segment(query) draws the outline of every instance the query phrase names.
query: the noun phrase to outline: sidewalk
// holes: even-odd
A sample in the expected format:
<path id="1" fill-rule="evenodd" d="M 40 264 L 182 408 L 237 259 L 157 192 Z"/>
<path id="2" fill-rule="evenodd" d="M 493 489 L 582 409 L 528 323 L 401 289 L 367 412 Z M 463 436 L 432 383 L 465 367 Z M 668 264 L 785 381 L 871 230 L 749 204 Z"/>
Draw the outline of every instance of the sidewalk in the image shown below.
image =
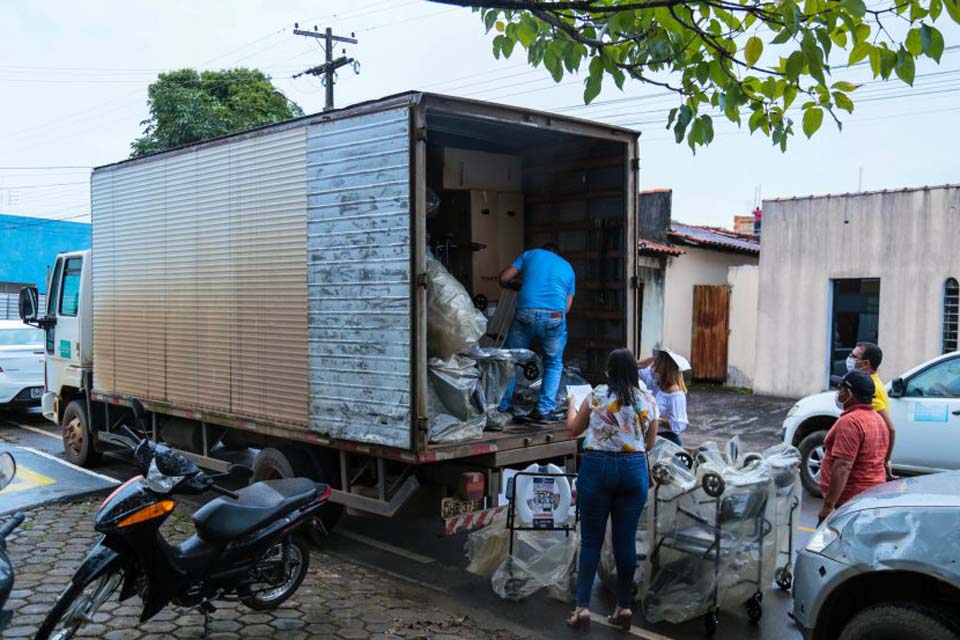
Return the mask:
<path id="1" fill-rule="evenodd" d="M 436 593 L 314 550 L 309 573 L 296 595 L 274 612 L 255 612 L 238 603 L 217 602 L 218 610 L 211 616 L 210 639 L 277 638 L 296 640 L 307 638 L 337 638 L 341 640 L 387 639 L 484 640 L 518 640 L 521 636 L 507 630 L 491 629 L 459 611 Z M 16 581 L 6 608 L 14 612 L 10 627 L 0 634 L 0 638 L 31 638 L 97 537 L 91 522 L 100 501 L 82 502 L 50 505 L 26 513 L 28 520 L 7 542 L 16 573 Z M 139 623 L 140 602 L 137 596 L 120 605 L 115 596 L 103 606 L 94 623 L 81 629 L 77 637 L 123 640 L 201 639 L 204 619 L 198 612 L 168 607 L 144 625 Z M 183 503 L 163 527 L 167 540 L 180 540 L 193 532 L 188 513 L 180 513 Z"/>
<path id="2" fill-rule="evenodd" d="M 780 442 L 779 434 L 784 418 L 795 400 L 740 393 L 722 388 L 716 390 L 699 388 L 691 391 L 688 396 L 688 416 L 691 424 L 681 436 L 684 446 L 696 446 L 711 439 L 721 445 L 736 434 L 740 436 L 741 450 L 758 452 Z"/>

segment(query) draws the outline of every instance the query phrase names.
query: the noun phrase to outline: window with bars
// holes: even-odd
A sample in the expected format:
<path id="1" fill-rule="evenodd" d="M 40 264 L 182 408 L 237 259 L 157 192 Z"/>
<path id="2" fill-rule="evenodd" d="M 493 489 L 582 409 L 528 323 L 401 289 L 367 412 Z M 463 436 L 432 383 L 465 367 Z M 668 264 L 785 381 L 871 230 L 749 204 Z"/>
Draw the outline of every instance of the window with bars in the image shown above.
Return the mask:
<path id="1" fill-rule="evenodd" d="M 958 324 L 960 324 L 960 282 L 955 278 L 948 278 L 945 282 L 944 287 L 943 310 L 943 329 L 942 352 L 947 353 L 958 350 Z"/>

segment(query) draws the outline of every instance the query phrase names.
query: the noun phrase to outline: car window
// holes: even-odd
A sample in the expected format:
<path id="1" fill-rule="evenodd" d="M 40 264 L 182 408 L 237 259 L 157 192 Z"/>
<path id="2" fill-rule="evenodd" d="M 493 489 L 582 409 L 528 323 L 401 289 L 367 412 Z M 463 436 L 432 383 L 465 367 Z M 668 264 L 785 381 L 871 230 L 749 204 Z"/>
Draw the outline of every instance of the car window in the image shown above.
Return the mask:
<path id="1" fill-rule="evenodd" d="M 921 372 L 908 381 L 904 395 L 910 397 L 955 398 L 960 398 L 960 358 L 954 358 L 939 363 Z"/>
<path id="2" fill-rule="evenodd" d="M 77 316 L 78 311 L 82 258 L 69 258 L 66 262 L 64 272 L 61 295 L 60 312 L 60 316 Z"/>
<path id="3" fill-rule="evenodd" d="M 0 329 L 0 346 L 40 345 L 44 343 L 44 333 L 41 329 L 25 328 L 21 329 Z"/>

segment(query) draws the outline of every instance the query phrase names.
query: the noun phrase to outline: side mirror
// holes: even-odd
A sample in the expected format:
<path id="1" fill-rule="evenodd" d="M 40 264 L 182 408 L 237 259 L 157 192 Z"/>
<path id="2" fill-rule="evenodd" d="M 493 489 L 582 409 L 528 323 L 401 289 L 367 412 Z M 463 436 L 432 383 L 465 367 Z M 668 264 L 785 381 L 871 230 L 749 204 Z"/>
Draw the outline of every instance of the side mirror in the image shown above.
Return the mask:
<path id="1" fill-rule="evenodd" d="M 28 324 L 37 322 L 39 313 L 39 297 L 37 288 L 32 286 L 22 288 L 19 295 L 19 314 L 20 318 L 23 322 Z"/>
<path id="2" fill-rule="evenodd" d="M 253 477 L 254 473 L 253 469 L 244 465 L 232 464 L 228 468 L 228 475 L 244 481 L 248 481 Z"/>
<path id="3" fill-rule="evenodd" d="M 891 391 L 890 395 L 893 397 L 903 397 L 905 390 L 905 384 L 902 378 L 898 377 L 893 380 L 891 384 Z"/>
<path id="4" fill-rule="evenodd" d="M 11 483 L 15 476 L 17 467 L 14 457 L 9 452 L 0 453 L 0 490 L 1 490 Z"/>

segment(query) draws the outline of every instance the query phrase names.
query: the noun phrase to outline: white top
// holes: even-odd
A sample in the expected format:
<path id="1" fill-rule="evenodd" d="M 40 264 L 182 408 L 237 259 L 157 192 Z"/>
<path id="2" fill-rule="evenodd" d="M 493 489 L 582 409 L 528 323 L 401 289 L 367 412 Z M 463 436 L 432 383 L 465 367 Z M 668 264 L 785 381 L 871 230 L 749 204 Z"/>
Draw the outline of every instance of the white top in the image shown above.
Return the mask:
<path id="1" fill-rule="evenodd" d="M 652 392 L 660 412 L 660 429 L 663 430 L 668 425 L 671 432 L 679 434 L 683 432 L 689 424 L 687 413 L 687 400 L 686 393 L 681 390 L 670 392 L 663 392 L 657 382 L 651 367 L 646 367 L 638 371 L 641 380 Z"/>

